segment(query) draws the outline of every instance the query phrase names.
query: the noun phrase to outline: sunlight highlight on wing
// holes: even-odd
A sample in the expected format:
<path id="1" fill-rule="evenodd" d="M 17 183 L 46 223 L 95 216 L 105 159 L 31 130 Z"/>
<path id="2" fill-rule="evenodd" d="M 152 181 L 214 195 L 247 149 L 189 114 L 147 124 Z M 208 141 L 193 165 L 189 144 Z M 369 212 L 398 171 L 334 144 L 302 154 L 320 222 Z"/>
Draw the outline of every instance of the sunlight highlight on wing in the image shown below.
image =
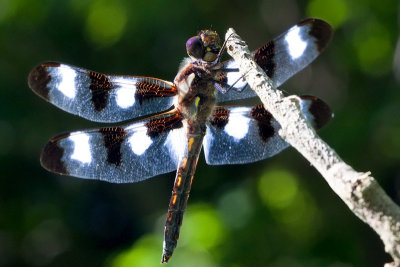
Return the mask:
<path id="1" fill-rule="evenodd" d="M 233 85 L 236 88 L 240 88 L 244 87 L 247 83 L 242 78 L 242 74 L 238 71 L 236 72 L 227 72 L 227 84 L 231 86 Z M 238 69 L 238 67 L 237 63 L 233 60 L 227 64 L 227 68 L 230 69 Z"/>
<path id="2" fill-rule="evenodd" d="M 248 114 L 249 108 L 245 108 L 242 107 L 238 108 L 232 108 L 231 111 L 229 120 L 224 130 L 227 134 L 231 136 L 237 140 L 237 141 L 243 138 L 247 135 L 249 128 L 250 118 L 249 118 L 243 114 Z"/>
<path id="3" fill-rule="evenodd" d="M 285 38 L 285 40 L 287 43 L 289 54 L 291 55 L 292 59 L 296 59 L 302 56 L 307 46 L 307 42 L 303 41 L 300 35 L 300 29 L 297 25 L 289 32 Z"/>
<path id="4" fill-rule="evenodd" d="M 66 97 L 70 98 L 74 98 L 76 94 L 75 79 L 76 75 L 76 71 L 69 67 L 70 66 L 63 65 L 56 71 L 58 72 L 56 76 L 62 77 L 60 82 L 56 88 L 63 93 Z"/>
<path id="5" fill-rule="evenodd" d="M 90 139 L 89 135 L 88 135 L 84 133 L 81 133 L 77 132 L 79 133 L 70 136 L 69 138 L 74 144 L 74 149 L 71 158 L 79 161 L 83 163 L 89 163 L 92 161 L 92 157 L 90 149 L 89 139 Z"/>
<path id="6" fill-rule="evenodd" d="M 135 96 L 136 86 L 132 84 L 130 87 L 121 87 L 116 90 L 116 101 L 118 106 L 122 108 L 128 108 L 134 105 L 135 101 Z"/>
<path id="7" fill-rule="evenodd" d="M 187 145 L 187 138 L 185 132 L 186 126 L 187 128 L 186 123 L 183 122 L 184 124 L 183 128 L 175 129 L 169 132 L 165 144 L 169 151 L 172 159 L 174 159 L 175 163 L 178 164 L 178 163 L 183 156 L 186 151 Z"/>
<path id="8" fill-rule="evenodd" d="M 133 152 L 137 155 L 142 155 L 149 147 L 153 142 L 152 140 L 147 134 L 146 130 L 140 130 L 136 132 L 129 138 L 129 143 Z"/>

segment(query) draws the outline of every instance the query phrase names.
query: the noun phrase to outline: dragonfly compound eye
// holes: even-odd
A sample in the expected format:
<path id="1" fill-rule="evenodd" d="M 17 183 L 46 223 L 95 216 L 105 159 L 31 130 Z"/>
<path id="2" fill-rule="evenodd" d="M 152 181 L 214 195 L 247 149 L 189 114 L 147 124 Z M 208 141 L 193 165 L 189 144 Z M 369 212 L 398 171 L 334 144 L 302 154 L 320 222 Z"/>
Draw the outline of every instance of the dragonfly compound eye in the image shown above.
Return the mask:
<path id="1" fill-rule="evenodd" d="M 188 55 L 196 59 L 202 59 L 202 58 L 204 54 L 204 47 L 201 38 L 198 36 L 193 36 L 195 37 L 191 37 L 186 43 L 186 47 Z"/>

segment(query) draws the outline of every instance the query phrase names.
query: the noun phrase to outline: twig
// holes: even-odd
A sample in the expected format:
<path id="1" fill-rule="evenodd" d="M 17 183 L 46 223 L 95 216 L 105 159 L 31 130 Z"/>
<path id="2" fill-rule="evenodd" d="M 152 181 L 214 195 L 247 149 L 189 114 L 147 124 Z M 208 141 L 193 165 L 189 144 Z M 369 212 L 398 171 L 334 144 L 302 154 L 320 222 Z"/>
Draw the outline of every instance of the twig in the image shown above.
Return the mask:
<path id="1" fill-rule="evenodd" d="M 323 141 L 319 137 L 303 117 L 300 111 L 300 99 L 296 96 L 285 97 L 281 91 L 274 88 L 270 79 L 254 61 L 244 41 L 243 42 L 232 28 L 226 32 L 228 53 L 233 57 L 238 64 L 240 72 L 253 90 L 257 93 L 265 107 L 281 125 L 280 136 L 304 156 L 321 174 L 336 194 L 343 200 L 353 213 L 377 232 L 384 244 L 386 252 L 392 256 L 394 262 L 386 264 L 385 267 L 394 266 L 400 266 L 400 209 L 387 195 L 369 172 L 363 173 L 357 172 L 340 158 L 338 154 Z"/>

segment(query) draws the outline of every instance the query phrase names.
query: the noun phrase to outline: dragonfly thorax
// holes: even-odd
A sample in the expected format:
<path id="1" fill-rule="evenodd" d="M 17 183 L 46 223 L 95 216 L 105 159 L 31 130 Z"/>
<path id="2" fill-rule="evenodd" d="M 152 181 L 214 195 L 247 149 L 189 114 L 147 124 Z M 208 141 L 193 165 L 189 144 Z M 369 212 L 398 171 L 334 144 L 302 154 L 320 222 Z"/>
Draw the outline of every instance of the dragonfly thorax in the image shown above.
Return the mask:
<path id="1" fill-rule="evenodd" d="M 188 119 L 195 120 L 197 123 L 204 124 L 211 114 L 216 102 L 217 90 L 214 85 L 216 81 L 221 74 L 222 65 L 219 63 L 216 64 L 212 63 L 207 63 L 200 60 L 191 62 L 181 69 L 175 79 L 174 83 L 178 90 L 178 106 L 181 111 L 183 116 Z"/>

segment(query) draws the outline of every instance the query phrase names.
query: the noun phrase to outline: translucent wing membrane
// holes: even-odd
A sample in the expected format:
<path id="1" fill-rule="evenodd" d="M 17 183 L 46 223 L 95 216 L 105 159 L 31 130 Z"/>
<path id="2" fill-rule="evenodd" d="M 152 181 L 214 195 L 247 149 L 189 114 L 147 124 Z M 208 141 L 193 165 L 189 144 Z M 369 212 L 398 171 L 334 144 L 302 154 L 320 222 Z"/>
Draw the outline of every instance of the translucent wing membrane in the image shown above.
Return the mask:
<path id="1" fill-rule="evenodd" d="M 279 124 L 268 111 L 264 109 L 262 105 L 251 107 L 218 107 L 207 124 L 207 130 L 203 143 L 206 162 L 211 165 L 238 164 L 250 163 L 271 157 L 278 153 L 289 146 L 277 133 L 280 128 Z M 306 119 L 316 128 L 318 129 L 324 125 L 331 119 L 332 115 L 331 111 L 327 105 L 321 100 L 315 97 L 303 96 L 301 103 L 301 110 Z"/>
<path id="2" fill-rule="evenodd" d="M 164 111 L 170 108 L 173 104 L 177 91 L 173 84 L 169 82 L 154 78 L 134 76 L 119 76 L 107 75 L 69 65 L 49 62 L 38 66 L 31 71 L 28 78 L 28 83 L 31 89 L 37 94 L 46 100 L 63 110 L 82 117 L 89 120 L 100 122 L 117 122 Z"/>
<path id="3" fill-rule="evenodd" d="M 100 122 L 117 122 L 146 116 L 126 125 L 71 132 L 57 136 L 49 141 L 43 149 L 40 160 L 44 168 L 55 173 L 116 183 L 136 182 L 178 169 L 169 206 L 165 230 L 162 262 L 167 262 L 176 247 L 181 225 L 201 147 L 204 147 L 206 162 L 211 165 L 251 163 L 273 156 L 289 146 L 278 134 L 280 125 L 262 105 L 251 107 L 216 107 L 213 113 L 209 116 L 214 104 L 215 93 L 210 86 L 212 82 L 218 90 L 217 102 L 221 102 L 254 97 L 253 92 L 239 74 L 236 62 L 232 60 L 223 63 L 224 69 L 220 70 L 221 64 L 212 64 L 220 50 L 218 34 L 212 31 L 202 31 L 199 36 L 189 39 L 187 49 L 193 61 L 180 70 L 175 80 L 180 90 L 172 83 L 154 78 L 135 76 L 120 76 L 108 75 L 65 64 L 49 62 L 39 65 L 30 72 L 28 79 L 29 86 L 38 95 L 63 110 L 90 120 Z M 277 87 L 312 62 L 326 46 L 332 35 L 332 28 L 322 20 L 310 19 L 297 24 L 286 32 L 252 53 L 255 60 L 263 69 Z M 305 118 L 317 129 L 327 123 L 333 115 L 325 103 L 316 97 L 304 96 L 301 101 L 301 110 Z"/>
<path id="4" fill-rule="evenodd" d="M 94 179 L 117 183 L 137 182 L 157 175 L 175 170 L 179 161 L 187 150 L 186 131 L 181 114 L 176 111 L 152 117 L 147 120 L 137 122 L 120 127 L 111 127 L 74 132 L 60 135 L 50 140 L 43 150 L 41 156 L 41 162 L 43 167 L 50 171 L 61 174 L 90 179 Z"/>
<path id="5" fill-rule="evenodd" d="M 291 77 L 311 63 L 324 49 L 330 41 L 333 32 L 331 26 L 327 23 L 321 20 L 315 19 L 309 19 L 299 23 L 252 53 L 255 60 L 258 64 L 272 80 L 275 87 L 278 87 Z M 232 86 L 231 90 L 224 94 L 218 91 L 218 102 L 222 102 L 253 97 L 257 96 L 247 85 L 243 80 L 239 72 L 231 71 L 221 75 L 218 85 L 226 90 Z M 237 63 L 233 60 L 229 60 L 224 63 L 225 69 L 238 69 Z"/>

